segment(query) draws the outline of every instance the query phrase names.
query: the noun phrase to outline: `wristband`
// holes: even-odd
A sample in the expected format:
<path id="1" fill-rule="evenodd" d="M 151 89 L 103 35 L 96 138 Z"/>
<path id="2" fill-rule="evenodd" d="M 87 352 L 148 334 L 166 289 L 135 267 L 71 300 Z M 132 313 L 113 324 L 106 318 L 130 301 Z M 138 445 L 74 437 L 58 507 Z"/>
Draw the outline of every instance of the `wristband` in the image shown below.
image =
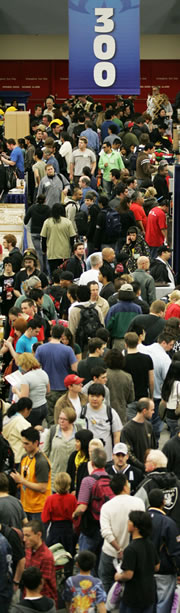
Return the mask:
<path id="1" fill-rule="evenodd" d="M 18 582 L 14 580 L 13 579 L 13 583 L 16 585 L 19 585 L 21 583 L 19 582 Z"/>

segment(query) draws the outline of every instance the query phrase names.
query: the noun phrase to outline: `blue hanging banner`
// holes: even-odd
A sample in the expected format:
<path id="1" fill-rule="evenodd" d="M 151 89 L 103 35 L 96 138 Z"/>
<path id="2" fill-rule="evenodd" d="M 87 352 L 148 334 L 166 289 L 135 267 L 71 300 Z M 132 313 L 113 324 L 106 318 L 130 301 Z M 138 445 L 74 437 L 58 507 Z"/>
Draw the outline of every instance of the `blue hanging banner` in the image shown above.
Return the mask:
<path id="1" fill-rule="evenodd" d="M 105 95 L 129 94 L 140 94 L 140 31 L 139 0 L 69 0 L 69 94 Z"/>

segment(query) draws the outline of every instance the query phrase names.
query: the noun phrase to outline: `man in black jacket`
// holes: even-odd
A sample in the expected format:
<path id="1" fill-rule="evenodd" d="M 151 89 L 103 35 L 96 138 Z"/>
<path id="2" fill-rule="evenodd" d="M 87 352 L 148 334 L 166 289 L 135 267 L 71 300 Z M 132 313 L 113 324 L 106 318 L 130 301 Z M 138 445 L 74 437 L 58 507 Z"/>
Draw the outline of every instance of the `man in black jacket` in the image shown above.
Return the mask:
<path id="1" fill-rule="evenodd" d="M 178 534 L 180 530 L 180 482 L 174 473 L 167 471 L 167 458 L 161 450 L 157 449 L 150 449 L 145 461 L 145 468 L 147 475 L 141 484 L 135 495 L 141 498 L 145 504 L 146 510 L 149 506 L 149 494 L 153 489 L 157 488 L 163 491 L 164 495 L 164 510 L 168 516 L 176 522 L 178 529 Z"/>
<path id="2" fill-rule="evenodd" d="M 74 245 L 73 252 L 74 254 L 69 260 L 66 267 L 66 270 L 71 272 L 72 274 L 73 272 L 74 279 L 79 279 L 82 273 L 86 271 L 86 265 L 84 261 L 84 255 L 85 251 L 84 247 L 84 243 L 79 241 L 79 242 L 75 243 Z"/>
<path id="3" fill-rule="evenodd" d="M 166 178 L 168 174 L 168 165 L 166 161 L 167 160 L 161 160 L 160 164 L 159 165 L 157 174 L 155 175 L 154 182 L 154 189 L 155 187 L 157 193 L 156 197 L 159 203 L 162 204 L 162 201 L 166 200 L 169 201 L 169 192 L 168 185 L 166 179 Z"/>
<path id="4" fill-rule="evenodd" d="M 96 204 L 94 204 L 94 203 L 96 199 L 96 195 L 92 192 L 90 191 L 86 193 L 85 198 L 85 203 L 88 208 L 88 217 L 87 230 L 86 234 L 88 243 L 88 255 L 91 255 L 95 250 L 94 238 L 96 226 L 97 217 L 99 212 L 99 210 Z"/>
<path id="5" fill-rule="evenodd" d="M 112 209 L 109 205 L 108 196 L 101 195 L 98 199 L 98 203 L 100 211 L 99 212 L 96 221 L 96 227 L 95 231 L 94 244 L 97 249 L 101 249 L 106 245 L 114 247 L 117 241 L 120 236 L 121 230 L 121 225 L 120 216 L 118 212 L 112 210 Z"/>
<path id="6" fill-rule="evenodd" d="M 9 233 L 9 234 L 4 235 L 3 240 L 3 247 L 8 250 L 12 263 L 13 272 L 17 273 L 21 268 L 22 264 L 23 257 L 18 247 L 16 247 L 17 241 L 15 235 Z"/>
<path id="7" fill-rule="evenodd" d="M 141 482 L 143 478 L 143 471 L 128 462 L 129 457 L 127 445 L 120 442 L 115 445 L 113 449 L 113 456 L 112 454 L 113 459 L 106 464 L 106 470 L 110 476 L 111 475 L 122 473 L 125 474 L 130 486 L 130 492 L 133 496 L 137 488 Z"/>
<path id="8" fill-rule="evenodd" d="M 171 255 L 172 249 L 171 249 L 166 245 L 162 245 L 162 246 L 158 248 L 157 255 L 158 253 L 157 258 L 152 261 L 150 267 L 150 273 L 154 279 L 155 283 L 169 284 L 173 285 L 175 287 L 174 277 L 174 273 L 168 262 L 171 257 Z"/>
<path id="9" fill-rule="evenodd" d="M 156 581 L 157 599 L 156 612 L 161 611 L 163 605 L 163 611 L 171 611 L 172 604 L 176 585 L 177 573 L 179 576 L 180 568 L 180 547 L 178 530 L 174 521 L 164 513 L 164 507 L 165 502 L 164 493 L 161 489 L 155 488 L 149 494 L 150 507 L 148 508 L 148 512 L 151 518 L 152 524 L 152 531 L 151 538 L 155 546 L 160 562 L 160 568 L 158 572 L 155 576 Z"/>

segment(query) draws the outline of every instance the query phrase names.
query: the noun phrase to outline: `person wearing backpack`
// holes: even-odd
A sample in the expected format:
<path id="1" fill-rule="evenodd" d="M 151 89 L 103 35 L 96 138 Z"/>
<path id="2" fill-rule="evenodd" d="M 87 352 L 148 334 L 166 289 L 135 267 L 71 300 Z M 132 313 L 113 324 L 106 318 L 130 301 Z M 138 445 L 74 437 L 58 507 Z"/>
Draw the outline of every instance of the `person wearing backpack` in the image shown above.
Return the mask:
<path id="1" fill-rule="evenodd" d="M 88 429 L 92 431 L 94 437 L 102 440 L 104 444 L 108 462 L 112 457 L 112 449 L 115 444 L 119 442 L 120 438 L 120 432 L 122 428 L 122 423 L 120 418 L 116 411 L 104 403 L 105 393 L 104 385 L 97 383 L 93 383 L 88 390 L 88 404 L 82 408 L 80 418 L 84 420 Z"/>
<path id="2" fill-rule="evenodd" d="M 116 243 L 119 238 L 121 234 L 121 221 L 119 213 L 114 209 L 111 208 L 109 204 L 108 197 L 104 195 L 100 195 L 98 199 L 98 204 L 100 211 L 97 216 L 95 233 L 94 242 L 95 247 L 99 250 L 107 246 L 115 247 Z"/>
<path id="3" fill-rule="evenodd" d="M 100 552 L 102 544 L 102 539 L 100 531 L 100 511 L 102 506 L 106 501 L 111 499 L 114 495 L 110 487 L 111 478 L 107 473 L 105 469 L 107 458 L 106 452 L 100 448 L 96 448 L 92 450 L 91 459 L 93 469 L 90 476 L 84 477 L 81 483 L 78 499 L 78 505 L 72 516 L 74 520 L 80 516 L 81 518 L 79 544 L 79 551 L 88 550 L 96 553 L 97 557 Z"/>
<path id="4" fill-rule="evenodd" d="M 126 474 L 121 473 L 114 475 L 111 479 L 110 485 L 115 497 L 111 500 L 107 501 L 102 507 L 100 513 L 100 528 L 102 537 L 104 541 L 101 553 L 100 562 L 98 572 L 103 584 L 104 588 L 107 594 L 114 581 L 114 567 L 113 560 L 121 558 L 122 553 L 129 543 L 128 524 L 129 512 L 136 510 L 145 511 L 145 507 L 144 503 L 140 498 L 131 496 L 130 493 L 130 485 Z"/>
<path id="5" fill-rule="evenodd" d="M 72 306 L 68 315 L 69 323 L 69 328 L 72 334 L 74 339 L 80 346 L 83 351 L 87 347 L 89 338 L 96 336 L 96 330 L 102 326 L 104 326 L 104 318 L 100 308 L 96 305 L 91 304 L 91 299 L 90 301 L 91 294 L 90 289 L 87 285 L 77 286 L 77 300 L 79 304 L 76 304 L 76 306 Z"/>

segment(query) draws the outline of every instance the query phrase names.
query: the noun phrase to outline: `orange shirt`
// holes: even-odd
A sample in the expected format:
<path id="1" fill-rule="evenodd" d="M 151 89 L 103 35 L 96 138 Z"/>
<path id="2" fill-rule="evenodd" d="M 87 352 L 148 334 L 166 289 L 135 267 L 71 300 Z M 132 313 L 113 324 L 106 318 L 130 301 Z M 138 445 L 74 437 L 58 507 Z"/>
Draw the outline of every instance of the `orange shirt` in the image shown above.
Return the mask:
<path id="1" fill-rule="evenodd" d="M 21 475 L 26 478 L 32 483 L 47 483 L 47 488 L 45 493 L 43 493 L 27 488 L 23 485 L 21 485 L 21 502 L 23 506 L 25 512 L 32 513 L 40 513 L 43 509 L 45 502 L 47 498 L 51 493 L 51 468 L 50 463 L 46 455 L 38 451 L 32 459 L 27 455 L 23 456 L 21 463 Z"/>

